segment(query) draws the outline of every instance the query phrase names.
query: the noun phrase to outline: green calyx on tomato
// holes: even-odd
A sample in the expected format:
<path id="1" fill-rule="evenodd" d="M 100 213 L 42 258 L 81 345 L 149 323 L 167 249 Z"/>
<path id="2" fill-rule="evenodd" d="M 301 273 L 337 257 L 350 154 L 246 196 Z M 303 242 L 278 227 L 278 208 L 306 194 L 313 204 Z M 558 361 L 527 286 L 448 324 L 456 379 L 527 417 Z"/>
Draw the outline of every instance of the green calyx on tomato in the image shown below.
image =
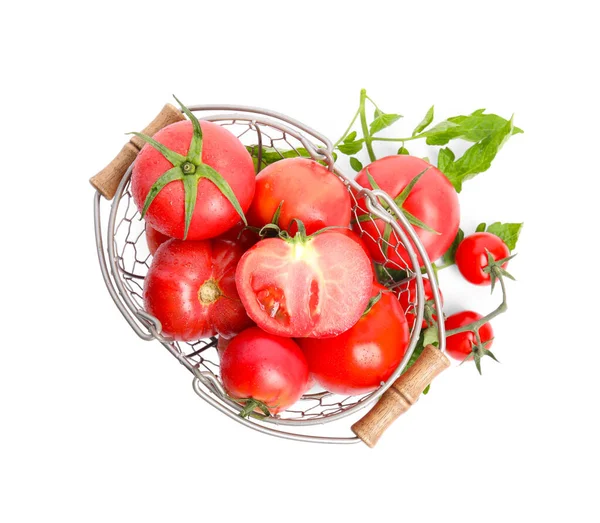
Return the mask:
<path id="1" fill-rule="evenodd" d="M 261 419 L 259 418 L 269 417 L 270 415 L 269 407 L 263 402 L 254 398 L 245 398 L 241 399 L 235 398 L 231 398 L 235 401 L 243 406 L 242 410 L 239 412 L 239 416 L 244 418 L 252 417 Z M 263 414 L 262 416 L 254 411 L 258 408 Z"/>
<path id="2" fill-rule="evenodd" d="M 184 239 L 186 239 L 196 204 L 198 183 L 203 178 L 212 182 L 230 202 L 245 224 L 247 224 L 246 218 L 237 198 L 228 182 L 224 179 L 222 175 L 213 168 L 202 162 L 202 148 L 203 140 L 201 126 L 195 115 L 174 96 L 181 108 L 193 124 L 193 134 L 186 157 L 168 148 L 151 137 L 137 132 L 127 133 L 137 136 L 162 154 L 173 166 L 154 183 L 147 195 L 141 215 L 142 219 L 155 198 L 166 185 L 174 181 L 182 181 L 184 188 L 185 222 Z"/>

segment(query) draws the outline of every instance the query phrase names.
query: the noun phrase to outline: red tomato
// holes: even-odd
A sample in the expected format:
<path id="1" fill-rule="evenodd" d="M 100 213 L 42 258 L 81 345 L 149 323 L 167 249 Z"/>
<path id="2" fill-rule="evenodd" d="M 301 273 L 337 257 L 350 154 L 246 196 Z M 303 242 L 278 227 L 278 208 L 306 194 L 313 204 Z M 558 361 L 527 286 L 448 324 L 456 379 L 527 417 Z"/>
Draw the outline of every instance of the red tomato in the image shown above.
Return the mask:
<path id="1" fill-rule="evenodd" d="M 283 201 L 278 223 L 281 229 L 287 230 L 294 218 L 302 220 L 309 235 L 327 226 L 349 226 L 351 214 L 351 198 L 349 192 L 338 177 L 316 161 L 305 158 L 291 158 L 275 162 L 262 170 L 256 177 L 256 194 L 247 216 L 249 223 L 259 228 L 271 222 L 279 205 Z M 290 232 L 296 232 L 294 223 Z"/>
<path id="2" fill-rule="evenodd" d="M 402 285 L 398 295 L 398 299 L 403 310 L 410 328 L 412 329 L 416 318 L 416 280 L 413 279 Z M 425 301 L 433 300 L 433 294 L 430 279 L 423 277 L 424 297 Z M 422 328 L 427 328 L 427 323 L 424 318 L 422 324 Z M 443 305 L 443 297 L 440 289 L 440 298 Z"/>
<path id="3" fill-rule="evenodd" d="M 200 123 L 203 134 L 202 149 L 202 162 L 213 168 L 228 182 L 244 212 L 248 209 L 254 195 L 255 183 L 255 172 L 251 156 L 240 141 L 228 130 L 214 123 L 203 121 Z M 213 182 L 202 178 L 198 183 L 197 201 L 186 240 L 197 240 L 215 237 L 231 228 L 239 221 L 240 217 L 229 201 L 221 192 Z M 146 221 L 155 229 L 171 237 L 182 239 L 184 235 L 184 187 L 181 179 L 169 183 L 159 192 L 150 206 L 145 216 Z M 138 209 L 143 209 L 147 194 L 156 180 L 173 166 L 163 155 L 147 143 L 140 152 L 134 164 L 132 175 L 132 194 Z M 179 154 L 186 155 L 192 138 L 192 122 L 182 121 L 167 126 L 154 135 L 154 139 Z"/>
<path id="4" fill-rule="evenodd" d="M 272 414 L 277 414 L 298 401 L 306 390 L 309 377 L 308 367 L 305 356 L 293 340 L 269 334 L 256 327 L 252 327 L 237 335 L 229 344 L 223 354 L 220 367 L 223 385 L 228 394 L 234 399 L 257 400 L 265 404 Z"/>
<path id="5" fill-rule="evenodd" d="M 297 340 L 306 356 L 310 371 L 320 385 L 334 393 L 348 395 L 361 394 L 374 390 L 390 377 L 401 361 L 409 344 L 409 327 L 401 307 L 394 294 L 375 282 L 372 291 L 372 297 L 382 292 L 380 300 L 350 329 L 334 338 L 328 339 L 316 339 L 306 338 Z"/>
<path id="6" fill-rule="evenodd" d="M 228 346 L 232 340 L 233 338 L 228 339 L 221 336 L 219 336 L 217 343 L 217 350 L 218 356 L 220 361 L 222 361 L 223 354 L 225 350 Z"/>
<path id="7" fill-rule="evenodd" d="M 417 226 L 413 227 L 432 262 L 444 254 L 453 242 L 459 227 L 459 206 L 458 197 L 452 185 L 442 172 L 422 159 L 407 155 L 399 155 L 386 157 L 375 161 L 360 172 L 356 180 L 361 186 L 372 189 L 366 173 L 367 169 L 379 187 L 395 199 L 421 171 L 427 170 L 411 190 L 401 207 L 438 233 L 430 232 Z M 387 260 L 382 251 L 387 245 L 376 240 L 384 236 L 385 223 L 379 219 L 353 223 L 354 230 L 364 230 L 363 240 L 369 249 L 374 260 L 383 264 Z M 392 232 L 387 249 L 387 259 L 404 268 L 410 262 L 407 252 Z M 367 214 L 364 198 L 358 202 L 363 211 L 358 214 Z M 419 264 L 423 263 L 417 252 Z"/>
<path id="8" fill-rule="evenodd" d="M 455 359 L 462 361 L 471 354 L 473 348 L 476 344 L 476 338 L 473 332 L 468 331 L 446 337 L 446 349 L 448 354 Z M 472 311 L 464 311 L 448 317 L 445 322 L 446 331 L 464 326 L 481 319 L 481 315 Z M 486 323 L 478 329 L 479 335 L 482 343 L 489 341 L 491 342 L 484 347 L 489 350 L 492 344 L 491 340 L 494 336 L 491 324 Z"/>
<path id="9" fill-rule="evenodd" d="M 510 251 L 506 244 L 497 236 L 493 234 L 485 232 L 479 232 L 466 237 L 459 245 L 456 252 L 456 264 L 459 270 L 465 279 L 471 283 L 479 285 L 490 285 L 490 274 L 484 272 L 483 269 L 488 266 L 488 259 L 486 250 L 490 252 L 496 261 L 506 258 L 510 255 Z M 508 262 L 502 263 L 502 268 L 507 268 Z"/>
<path id="10" fill-rule="evenodd" d="M 225 337 L 231 337 L 252 324 L 239 299 L 235 284 L 235 268 L 242 254 L 242 249 L 232 242 L 223 240 L 203 241 L 182 241 L 173 239 L 161 245 L 156 252 L 144 283 L 144 300 L 146 310 L 161 321 L 164 334 L 180 341 L 191 341 L 219 334 Z"/>
<path id="11" fill-rule="evenodd" d="M 161 233 L 146 223 L 145 226 L 145 234 L 148 247 L 151 254 L 154 255 L 159 246 L 163 243 L 167 241 L 172 238 Z"/>
<path id="12" fill-rule="evenodd" d="M 256 233 L 248 228 L 245 228 L 244 222 L 238 222 L 235 226 L 219 236 L 219 238 L 231 241 L 240 245 L 244 252 L 258 242 L 260 238 Z"/>
<path id="13" fill-rule="evenodd" d="M 297 337 L 331 337 L 345 331 L 357 322 L 364 311 L 369 300 L 373 278 L 371 262 L 357 242 L 333 230 L 310 238 L 302 237 L 300 233 L 288 240 L 269 238 L 259 242 L 242 256 L 236 272 L 236 282 L 239 295 L 250 317 L 265 331 L 282 336 Z"/>

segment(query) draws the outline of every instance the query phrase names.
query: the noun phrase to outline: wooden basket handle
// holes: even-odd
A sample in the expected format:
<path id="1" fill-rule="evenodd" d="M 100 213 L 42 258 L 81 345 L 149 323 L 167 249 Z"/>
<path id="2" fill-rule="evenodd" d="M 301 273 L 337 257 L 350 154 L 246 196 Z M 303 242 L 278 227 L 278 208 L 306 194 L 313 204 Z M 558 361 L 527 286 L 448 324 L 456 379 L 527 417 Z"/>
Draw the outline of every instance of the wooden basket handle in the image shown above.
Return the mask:
<path id="1" fill-rule="evenodd" d="M 90 183 L 108 200 L 112 199 L 122 178 L 137 156 L 144 144 L 140 138 L 134 136 L 122 149 L 114 159 L 102 170 L 90 179 Z M 185 118 L 181 111 L 171 104 L 166 104 L 160 112 L 141 133 L 152 136 L 161 129 L 173 123 L 184 120 Z"/>
<path id="2" fill-rule="evenodd" d="M 439 350 L 432 345 L 427 345 L 415 363 L 403 374 L 398 378 L 364 417 L 352 425 L 351 429 L 360 439 L 370 447 L 374 447 L 381 436 L 397 418 L 408 410 L 417 400 L 424 390 L 437 375 L 450 366 L 448 358 Z"/>

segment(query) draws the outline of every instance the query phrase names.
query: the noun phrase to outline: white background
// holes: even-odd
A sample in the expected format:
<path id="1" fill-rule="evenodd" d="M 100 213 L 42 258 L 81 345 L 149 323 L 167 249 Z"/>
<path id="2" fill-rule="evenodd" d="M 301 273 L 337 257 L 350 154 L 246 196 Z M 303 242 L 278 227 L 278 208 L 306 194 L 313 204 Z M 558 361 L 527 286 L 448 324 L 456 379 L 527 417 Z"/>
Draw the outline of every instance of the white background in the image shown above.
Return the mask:
<path id="1" fill-rule="evenodd" d="M 13 2 L 4 8 L 0 21 L 2 177 L 0 215 L 3 226 L 0 377 L 0 520 L 5 521 L 365 521 L 598 521 L 598 338 L 597 275 L 598 201 L 591 183 L 598 181 L 598 134 L 597 29 L 590 2 L 242 2 Z M 406 115 L 398 128 L 409 132 L 434 102 L 438 119 L 484 107 L 505 117 L 515 113 L 515 123 L 526 131 L 508 142 L 490 171 L 467 183 L 460 197 L 464 228 L 470 231 L 478 221 L 525 221 L 512 271 L 519 281 L 509 286 L 509 312 L 495 322 L 495 352 L 502 364 L 486 361 L 482 378 L 467 364 L 440 377 L 427 397 L 388 431 L 374 451 L 362 446 L 322 446 L 291 442 L 254 433 L 213 410 L 192 392 L 190 375 L 157 344 L 139 340 L 114 307 L 101 278 L 94 245 L 90 178 L 122 147 L 125 131 L 140 129 L 175 92 L 185 103 L 236 103 L 268 107 L 301 119 L 336 140 L 356 108 L 360 88 L 364 86 L 384 110 Z M 465 308 L 492 309 L 497 298 L 458 279 L 451 269 L 441 276 L 449 313 Z M 349 425 L 342 420 L 333 427 L 337 435 L 350 435 Z"/>

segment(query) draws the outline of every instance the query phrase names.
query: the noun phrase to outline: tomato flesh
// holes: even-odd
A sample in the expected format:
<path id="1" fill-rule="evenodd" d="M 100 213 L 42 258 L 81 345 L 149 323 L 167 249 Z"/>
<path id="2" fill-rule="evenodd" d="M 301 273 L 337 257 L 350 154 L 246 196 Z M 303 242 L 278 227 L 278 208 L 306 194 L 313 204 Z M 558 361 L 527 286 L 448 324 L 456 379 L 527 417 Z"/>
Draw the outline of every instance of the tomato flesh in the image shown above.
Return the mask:
<path id="1" fill-rule="evenodd" d="M 267 333 L 255 326 L 242 332 L 229 342 L 221 357 L 221 376 L 224 388 L 233 399 L 254 399 L 264 403 L 272 414 L 277 414 L 298 401 L 306 390 L 309 382 L 308 366 L 304 354 L 293 340 Z"/>
<path id="2" fill-rule="evenodd" d="M 203 135 L 202 154 L 202 162 L 215 169 L 228 183 L 236 196 L 243 211 L 247 211 L 254 195 L 255 187 L 255 173 L 251 156 L 240 141 L 227 129 L 211 122 L 200 122 Z M 216 237 L 231 228 L 239 221 L 240 217 L 229 201 L 213 183 L 205 178 L 198 181 L 197 203 L 194 211 L 186 240 L 198 240 Z M 146 221 L 159 232 L 168 236 L 180 239 L 184 238 L 184 188 L 181 179 L 169 183 L 160 191 L 151 204 L 145 216 Z M 147 143 L 140 152 L 134 164 L 131 181 L 133 198 L 139 210 L 143 209 L 146 198 L 152 186 L 160 176 L 174 166 L 159 152 Z M 181 121 L 168 126 L 154 134 L 154 139 L 176 152 L 183 155 L 187 154 L 193 133 L 191 121 Z"/>
<path id="3" fill-rule="evenodd" d="M 146 310 L 162 323 L 162 333 L 179 341 L 192 341 L 218 334 L 226 338 L 231 337 L 252 324 L 245 311 L 238 295 L 235 283 L 235 270 L 243 250 L 235 243 L 224 240 L 200 241 L 183 241 L 172 239 L 158 247 L 144 282 L 144 301 Z"/>
<path id="4" fill-rule="evenodd" d="M 303 338 L 297 340 L 307 359 L 311 374 L 322 387 L 337 394 L 362 394 L 376 389 L 391 376 L 402 360 L 409 343 L 409 327 L 401 306 L 393 293 L 377 283 L 373 285 L 372 296 L 382 293 L 379 301 L 350 329 L 334 338 L 326 339 Z"/>
<path id="5" fill-rule="evenodd" d="M 282 336 L 299 337 L 327 337 L 334 336 L 348 329 L 358 321 L 368 302 L 373 278 L 371 262 L 357 242 L 333 230 L 303 241 L 272 238 L 262 240 L 243 255 L 236 272 L 236 282 L 239 296 L 250 317 L 265 331 Z"/>

